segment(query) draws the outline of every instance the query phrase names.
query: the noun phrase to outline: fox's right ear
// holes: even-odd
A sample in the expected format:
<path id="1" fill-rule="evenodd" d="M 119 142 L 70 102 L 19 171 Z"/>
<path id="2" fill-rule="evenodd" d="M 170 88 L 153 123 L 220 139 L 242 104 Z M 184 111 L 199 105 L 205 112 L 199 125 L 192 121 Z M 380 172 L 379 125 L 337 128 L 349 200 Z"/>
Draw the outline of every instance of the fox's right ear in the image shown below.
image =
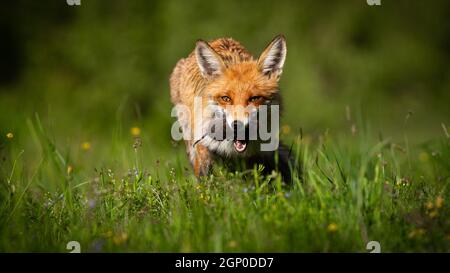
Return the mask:
<path id="1" fill-rule="evenodd" d="M 208 43 L 202 40 L 198 40 L 196 44 L 195 53 L 197 63 L 201 72 L 204 77 L 210 77 L 217 76 L 221 74 L 225 66 L 221 58 L 211 47 Z"/>

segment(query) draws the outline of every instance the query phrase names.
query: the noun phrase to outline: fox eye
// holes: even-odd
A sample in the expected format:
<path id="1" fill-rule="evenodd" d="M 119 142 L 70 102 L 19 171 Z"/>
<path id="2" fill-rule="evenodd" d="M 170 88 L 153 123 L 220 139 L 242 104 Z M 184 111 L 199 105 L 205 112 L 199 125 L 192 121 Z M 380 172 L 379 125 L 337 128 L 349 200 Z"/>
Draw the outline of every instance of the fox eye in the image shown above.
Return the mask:
<path id="1" fill-rule="evenodd" d="M 222 96 L 221 99 L 225 102 L 230 102 L 231 100 L 232 99 L 228 96 Z"/>
<path id="2" fill-rule="evenodd" d="M 263 97 L 259 96 L 254 96 L 250 97 L 248 101 L 251 102 L 255 102 L 261 99 Z"/>

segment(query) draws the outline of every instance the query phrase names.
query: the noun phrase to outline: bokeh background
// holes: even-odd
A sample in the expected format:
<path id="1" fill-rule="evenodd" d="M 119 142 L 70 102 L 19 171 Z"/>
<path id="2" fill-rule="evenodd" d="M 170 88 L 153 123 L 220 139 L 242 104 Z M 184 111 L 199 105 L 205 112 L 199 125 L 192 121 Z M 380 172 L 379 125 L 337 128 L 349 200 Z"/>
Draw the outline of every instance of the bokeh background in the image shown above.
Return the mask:
<path id="1" fill-rule="evenodd" d="M 200 38 L 208 40 L 220 37 L 231 37 L 241 41 L 256 57 L 276 34 L 282 33 L 287 37 L 288 57 L 280 84 L 285 103 L 283 123 L 295 132 L 301 128 L 304 134 L 315 136 L 327 130 L 337 134 L 351 130 L 351 123 L 357 119 L 374 134 L 397 139 L 407 134 L 411 143 L 420 143 L 443 135 L 442 125 L 449 126 L 450 108 L 450 1 L 381 0 L 381 6 L 368 6 L 365 0 L 335 1 L 252 1 L 248 0 L 228 1 L 157 1 L 81 0 L 81 6 L 68 6 L 65 0 L 43 1 L 19 1 L 4 1 L 0 6 L 0 131 L 3 136 L 12 131 L 24 149 L 33 145 L 30 133 L 30 121 L 38 116 L 59 148 L 68 153 L 75 153 L 86 140 L 99 151 L 109 151 L 113 138 L 129 134 L 129 127 L 139 127 L 147 142 L 145 148 L 150 156 L 170 158 L 173 149 L 170 137 L 170 128 L 174 120 L 170 115 L 168 78 L 177 60 L 188 55 L 193 49 L 196 40 Z M 104 152 L 96 154 L 97 160 L 107 160 Z"/>

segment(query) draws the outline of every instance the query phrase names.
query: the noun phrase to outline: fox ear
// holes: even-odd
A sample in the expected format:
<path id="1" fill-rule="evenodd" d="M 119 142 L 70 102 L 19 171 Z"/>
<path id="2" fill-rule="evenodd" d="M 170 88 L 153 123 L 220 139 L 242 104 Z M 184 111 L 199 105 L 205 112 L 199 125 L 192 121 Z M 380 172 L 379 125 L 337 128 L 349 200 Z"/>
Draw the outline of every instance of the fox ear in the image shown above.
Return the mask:
<path id="1" fill-rule="evenodd" d="M 258 65 L 262 73 L 266 75 L 270 75 L 274 74 L 279 77 L 281 75 L 283 67 L 286 57 L 287 50 L 285 37 L 283 35 L 279 35 L 274 38 L 261 54 L 258 60 Z"/>
<path id="2" fill-rule="evenodd" d="M 221 58 L 211 47 L 208 43 L 202 40 L 198 40 L 196 44 L 195 53 L 197 63 L 201 72 L 204 77 L 211 77 L 219 75 L 223 72 L 224 64 Z"/>

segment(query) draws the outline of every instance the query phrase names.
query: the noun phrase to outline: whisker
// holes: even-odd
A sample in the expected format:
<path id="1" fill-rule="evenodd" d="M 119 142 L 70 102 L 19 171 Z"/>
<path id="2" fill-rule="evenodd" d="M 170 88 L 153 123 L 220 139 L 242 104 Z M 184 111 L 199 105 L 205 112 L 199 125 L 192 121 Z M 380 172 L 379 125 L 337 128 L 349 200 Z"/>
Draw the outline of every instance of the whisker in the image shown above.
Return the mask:
<path id="1" fill-rule="evenodd" d="M 195 147 L 197 143 L 204 139 L 205 138 L 207 134 L 206 133 L 192 145 L 194 146 L 192 147 Z"/>

